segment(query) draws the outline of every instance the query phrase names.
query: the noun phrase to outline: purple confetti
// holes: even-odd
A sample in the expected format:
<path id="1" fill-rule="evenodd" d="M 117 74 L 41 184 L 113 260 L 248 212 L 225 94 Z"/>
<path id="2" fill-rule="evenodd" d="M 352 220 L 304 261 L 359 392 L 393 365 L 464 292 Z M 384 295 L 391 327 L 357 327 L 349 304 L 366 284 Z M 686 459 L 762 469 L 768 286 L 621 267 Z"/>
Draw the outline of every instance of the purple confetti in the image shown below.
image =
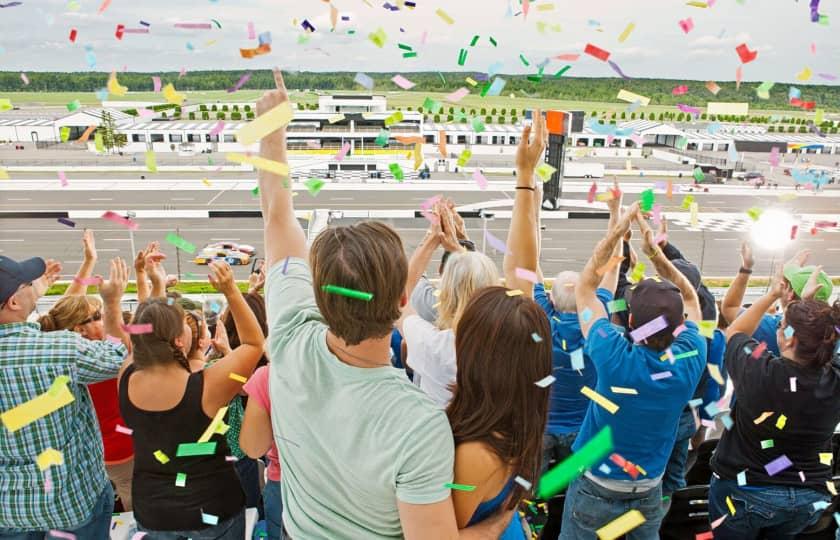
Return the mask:
<path id="1" fill-rule="evenodd" d="M 811 22 L 819 22 L 820 17 L 819 10 L 819 4 L 820 0 L 811 0 L 810 5 Z"/>
<path id="2" fill-rule="evenodd" d="M 819 73 L 818 76 L 823 79 L 826 80 L 833 81 L 837 80 L 838 77 L 832 74 L 826 73 Z"/>
<path id="3" fill-rule="evenodd" d="M 666 371 L 664 372 L 655 373 L 651 375 L 651 379 L 654 381 L 672 377 L 672 372 L 668 371 Z"/>
<path id="4" fill-rule="evenodd" d="M 13 7 L 17 6 L 22 5 L 22 2 L 18 1 L 14 2 L 10 2 L 5 4 L 0 4 L 0 8 L 4 8 Z"/>
<path id="5" fill-rule="evenodd" d="M 60 223 L 61 223 L 70 227 L 75 227 L 75 222 L 71 221 L 72 220 L 65 218 L 61 217 L 56 220 Z"/>
<path id="6" fill-rule="evenodd" d="M 820 137 L 826 137 L 825 133 L 820 130 L 812 121 L 809 121 L 808 124 L 810 131 L 816 134 Z"/>
<path id="7" fill-rule="evenodd" d="M 252 73 L 249 72 L 243 75 L 235 85 L 231 88 L 227 89 L 227 93 L 233 93 L 237 91 L 251 79 Z"/>
<path id="8" fill-rule="evenodd" d="M 341 18 L 342 21 L 350 21 L 350 16 L 344 15 L 342 15 Z"/>
<path id="9" fill-rule="evenodd" d="M 302 27 L 306 30 L 311 32 L 315 32 L 315 28 L 308 20 L 304 20 L 301 24 Z"/>
<path id="10" fill-rule="evenodd" d="M 610 60 L 609 59 L 608 63 L 613 70 L 620 76 L 624 79 L 626 80 L 630 80 L 631 78 L 625 74 L 624 73 L 621 69 L 614 61 Z"/>
<path id="11" fill-rule="evenodd" d="M 678 104 L 677 107 L 681 112 L 697 115 L 701 114 L 701 110 L 695 107 L 690 106 L 683 104 Z"/>
<path id="12" fill-rule="evenodd" d="M 150 23 L 142 20 L 138 22 L 140 23 L 140 24 L 147 27 L 150 27 Z"/>
<path id="13" fill-rule="evenodd" d="M 483 73 L 474 73 L 472 78 L 477 81 L 482 82 L 489 80 L 489 76 L 487 74 Z"/>
<path id="14" fill-rule="evenodd" d="M 634 342 L 638 343 L 664 329 L 668 327 L 668 323 L 664 316 L 659 316 L 631 332 L 630 334 Z"/>
<path id="15" fill-rule="evenodd" d="M 291 257 L 287 257 L 284 262 L 284 264 L 282 270 L 282 274 L 286 275 L 289 261 Z"/>
<path id="16" fill-rule="evenodd" d="M 792 466 L 793 464 L 786 455 L 783 455 L 778 458 L 768 463 L 764 466 L 769 476 L 773 476 L 782 471 Z"/>
<path id="17" fill-rule="evenodd" d="M 485 238 L 492 248 L 501 253 L 505 254 L 509 254 L 510 252 L 508 248 L 504 242 L 492 235 L 489 231 L 485 231 Z"/>

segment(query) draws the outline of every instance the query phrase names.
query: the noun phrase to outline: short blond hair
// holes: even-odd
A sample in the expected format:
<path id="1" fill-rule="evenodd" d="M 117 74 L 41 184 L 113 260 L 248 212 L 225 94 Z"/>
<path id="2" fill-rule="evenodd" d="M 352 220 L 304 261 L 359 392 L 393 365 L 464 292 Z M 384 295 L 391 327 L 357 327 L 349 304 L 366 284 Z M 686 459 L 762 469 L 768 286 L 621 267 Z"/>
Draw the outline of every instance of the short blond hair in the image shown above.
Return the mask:
<path id="1" fill-rule="evenodd" d="M 479 252 L 464 252 L 453 254 L 448 260 L 441 278 L 437 325 L 441 330 L 454 329 L 475 291 L 485 287 L 498 285 L 499 279 L 498 270 L 492 260 L 484 254 Z"/>
<path id="2" fill-rule="evenodd" d="M 555 310 L 565 313 L 577 312 L 575 292 L 580 276 L 578 272 L 572 271 L 564 271 L 557 274 L 554 280 L 551 291 L 551 295 Z"/>

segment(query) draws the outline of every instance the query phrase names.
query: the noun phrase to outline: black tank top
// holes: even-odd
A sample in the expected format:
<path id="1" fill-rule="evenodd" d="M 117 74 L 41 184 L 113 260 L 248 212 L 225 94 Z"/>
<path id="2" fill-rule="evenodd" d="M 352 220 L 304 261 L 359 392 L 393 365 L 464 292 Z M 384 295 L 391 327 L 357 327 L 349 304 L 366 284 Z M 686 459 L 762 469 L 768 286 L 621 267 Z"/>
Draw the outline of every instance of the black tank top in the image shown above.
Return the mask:
<path id="1" fill-rule="evenodd" d="M 176 457 L 179 443 L 196 443 L 211 422 L 202 409 L 203 372 L 192 373 L 189 377 L 183 398 L 174 408 L 164 411 L 146 411 L 133 406 L 128 396 L 128 382 L 135 369 L 131 364 L 126 369 L 120 382 L 119 397 L 122 416 L 128 427 L 133 430 L 135 457 L 132 490 L 135 519 L 146 528 L 159 531 L 188 531 L 205 529 L 212 526 L 202 521 L 202 513 L 217 516 L 219 523 L 236 515 L 245 505 L 245 497 L 233 465 L 225 460 L 230 452 L 224 436 L 215 433 L 210 440 L 216 443 L 215 455 Z M 186 475 L 185 487 L 176 487 L 176 479 L 179 472 Z M 161 463 L 154 455 L 159 450 L 169 458 L 168 463 Z"/>

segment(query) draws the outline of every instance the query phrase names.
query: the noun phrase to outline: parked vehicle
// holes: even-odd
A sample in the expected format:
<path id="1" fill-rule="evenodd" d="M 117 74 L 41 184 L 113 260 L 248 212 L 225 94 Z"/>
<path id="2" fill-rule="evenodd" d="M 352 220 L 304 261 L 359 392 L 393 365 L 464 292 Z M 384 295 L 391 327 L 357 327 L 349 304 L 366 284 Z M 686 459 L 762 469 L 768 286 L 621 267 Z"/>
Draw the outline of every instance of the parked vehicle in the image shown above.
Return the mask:
<path id="1" fill-rule="evenodd" d="M 757 186 L 762 186 L 766 184 L 766 180 L 763 174 L 759 172 L 750 172 L 745 175 L 744 180 L 753 184 Z"/>

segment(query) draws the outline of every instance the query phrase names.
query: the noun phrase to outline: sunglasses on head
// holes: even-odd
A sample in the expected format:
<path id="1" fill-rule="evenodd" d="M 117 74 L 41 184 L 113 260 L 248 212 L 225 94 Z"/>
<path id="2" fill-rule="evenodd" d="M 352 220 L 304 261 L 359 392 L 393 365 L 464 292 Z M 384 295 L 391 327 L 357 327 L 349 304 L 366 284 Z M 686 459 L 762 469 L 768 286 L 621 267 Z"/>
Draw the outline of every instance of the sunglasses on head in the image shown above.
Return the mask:
<path id="1" fill-rule="evenodd" d="M 102 318 L 102 314 L 100 310 L 98 310 L 93 314 L 90 317 L 80 324 L 80 326 L 91 323 L 92 322 L 100 321 Z"/>

